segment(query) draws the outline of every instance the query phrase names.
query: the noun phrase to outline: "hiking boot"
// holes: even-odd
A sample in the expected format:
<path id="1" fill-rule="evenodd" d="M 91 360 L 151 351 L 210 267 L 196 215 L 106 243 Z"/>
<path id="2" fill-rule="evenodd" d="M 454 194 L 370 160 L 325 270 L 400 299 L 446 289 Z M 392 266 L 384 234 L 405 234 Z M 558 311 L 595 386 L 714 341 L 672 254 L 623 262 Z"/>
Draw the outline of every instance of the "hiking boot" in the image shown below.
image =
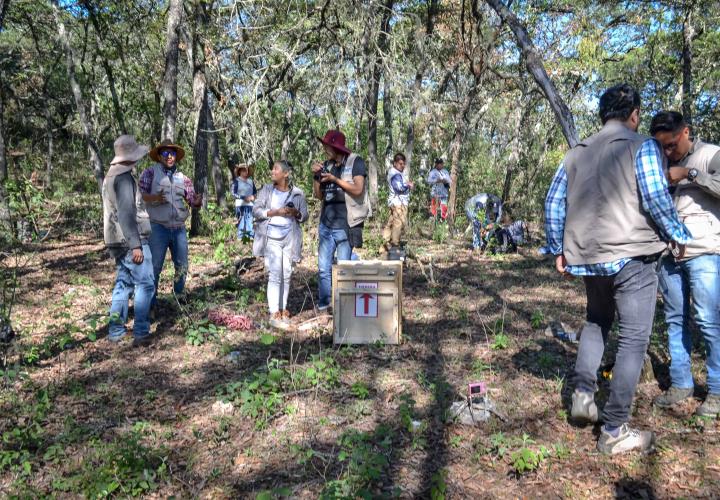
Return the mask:
<path id="1" fill-rule="evenodd" d="M 571 419 L 580 423 L 596 423 L 598 420 L 598 409 L 594 400 L 594 394 L 576 389 L 572 396 Z"/>
<path id="2" fill-rule="evenodd" d="M 281 315 L 284 320 L 289 320 L 291 317 L 291 315 L 289 311 L 287 310 L 283 310 L 282 312 L 281 310 Z"/>
<path id="3" fill-rule="evenodd" d="M 670 387 L 666 392 L 656 397 L 653 401 L 654 405 L 660 408 L 669 408 L 678 403 L 693 396 L 694 388 L 684 388 Z"/>
<path id="4" fill-rule="evenodd" d="M 150 335 L 146 335 L 148 336 L 140 337 L 141 338 L 136 337 L 133 339 L 132 346 L 134 348 L 141 347 L 145 347 L 149 346 L 152 342 L 152 339 Z"/>
<path id="5" fill-rule="evenodd" d="M 288 330 L 290 326 L 288 320 L 284 319 L 281 311 L 279 311 L 275 313 L 274 312 L 269 322 L 271 327 L 281 330 Z"/>
<path id="6" fill-rule="evenodd" d="M 696 410 L 695 414 L 699 416 L 715 418 L 720 414 L 720 394 L 708 394 L 705 400 Z"/>
<path id="7" fill-rule="evenodd" d="M 629 427 L 626 423 L 616 430 L 618 436 L 614 436 L 603 427 L 597 445 L 597 450 L 605 454 L 614 455 L 624 453 L 633 450 L 638 450 L 643 452 L 651 450 L 654 444 L 654 434 L 649 431 L 643 431 Z"/>

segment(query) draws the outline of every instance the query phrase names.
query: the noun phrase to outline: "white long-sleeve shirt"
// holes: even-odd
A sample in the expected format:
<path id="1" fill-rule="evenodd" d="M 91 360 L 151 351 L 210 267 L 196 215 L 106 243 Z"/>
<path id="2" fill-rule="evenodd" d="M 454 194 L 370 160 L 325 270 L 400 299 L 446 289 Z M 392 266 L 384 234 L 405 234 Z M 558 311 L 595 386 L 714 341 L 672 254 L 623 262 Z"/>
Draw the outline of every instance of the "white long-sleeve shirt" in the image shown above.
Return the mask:
<path id="1" fill-rule="evenodd" d="M 428 174 L 427 181 L 431 186 L 431 196 L 434 198 L 447 199 L 449 195 L 448 189 L 444 184 L 450 184 L 451 180 L 449 172 L 444 168 L 439 170 L 436 168 L 432 168 Z"/>

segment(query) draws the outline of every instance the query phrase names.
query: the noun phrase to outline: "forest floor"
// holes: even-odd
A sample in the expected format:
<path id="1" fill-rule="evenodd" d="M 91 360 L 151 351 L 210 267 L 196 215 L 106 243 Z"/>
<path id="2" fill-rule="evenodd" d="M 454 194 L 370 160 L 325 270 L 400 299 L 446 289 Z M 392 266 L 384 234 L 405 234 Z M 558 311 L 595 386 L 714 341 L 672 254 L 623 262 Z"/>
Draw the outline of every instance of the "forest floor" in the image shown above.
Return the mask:
<path id="1" fill-rule="evenodd" d="M 549 321 L 561 321 L 575 332 L 582 326 L 585 299 L 581 280 L 561 280 L 534 246 L 512 255 L 482 256 L 470 252 L 468 241 L 452 240 L 440 244 L 416 236 L 408 243 L 413 255 L 404 268 L 403 340 L 400 345 L 334 346 L 329 328 L 275 333 L 267 325 L 263 264 L 247 260 L 238 273 L 231 264 L 217 271 L 218 250 L 207 237 L 191 239 L 191 273 L 188 298 L 176 303 L 171 293 L 172 271 L 166 260 L 159 309 L 151 329 L 156 341 L 149 347 L 132 349 L 129 339 L 116 346 L 106 340 L 101 316 L 108 310 L 115 269 L 96 236 L 69 236 L 26 247 L 16 260 L 4 259 L 3 267 L 17 267 L 19 283 L 13 317 L 20 336 L 7 352 L 0 390 L 0 496 L 141 496 L 149 498 L 341 498 L 345 497 L 456 498 L 720 498 L 720 423 L 692 416 L 698 400 L 669 412 L 655 409 L 650 402 L 668 382 L 664 327 L 659 310 L 650 350 L 655 375 L 639 386 L 631 423 L 658 433 L 656 452 L 608 457 L 595 452 L 597 429 L 575 427 L 568 422 L 571 371 L 578 345 L 544 334 Z M 313 299 L 316 295 L 315 229 L 307 228 L 306 257 L 294 274 L 290 306 L 295 327 L 314 318 Z M 446 411 L 452 402 L 462 400 L 471 381 L 484 381 L 497 412 L 487 421 L 473 428 L 449 422 Z M 213 327 L 206 322 L 208 308 L 219 306 L 249 316 L 255 324 L 250 332 Z M 223 252 L 237 255 L 248 254 L 248 246 L 229 241 Z M 702 357 L 697 356 L 697 381 L 703 382 Z"/>

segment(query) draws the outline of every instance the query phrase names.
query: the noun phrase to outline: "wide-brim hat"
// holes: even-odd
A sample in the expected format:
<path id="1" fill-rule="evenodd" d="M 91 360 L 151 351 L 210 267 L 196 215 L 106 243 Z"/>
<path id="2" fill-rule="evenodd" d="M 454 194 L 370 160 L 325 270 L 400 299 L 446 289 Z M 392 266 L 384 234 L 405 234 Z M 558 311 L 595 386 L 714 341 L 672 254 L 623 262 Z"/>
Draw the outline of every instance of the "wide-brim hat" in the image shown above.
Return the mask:
<path id="1" fill-rule="evenodd" d="M 133 135 L 121 135 L 114 143 L 114 149 L 115 155 L 110 164 L 112 165 L 129 161 L 136 162 L 143 158 L 148 153 L 149 147 L 144 145 L 139 145 Z"/>
<path id="2" fill-rule="evenodd" d="M 317 137 L 318 140 L 323 144 L 331 147 L 339 151 L 349 155 L 352 152 L 345 146 L 346 140 L 344 134 L 338 130 L 328 130 L 323 138 Z"/>
<path id="3" fill-rule="evenodd" d="M 240 170 L 245 169 L 249 170 L 248 171 L 248 175 L 249 177 L 253 177 L 255 169 L 253 165 L 243 164 L 237 164 L 234 168 L 234 172 L 236 176 L 239 176 Z"/>
<path id="4" fill-rule="evenodd" d="M 183 159 L 185 152 L 182 146 L 175 144 L 169 139 L 165 139 L 157 144 L 149 153 L 150 157 L 157 162 L 161 162 L 160 151 L 164 149 L 173 149 L 176 153 L 176 163 Z"/>

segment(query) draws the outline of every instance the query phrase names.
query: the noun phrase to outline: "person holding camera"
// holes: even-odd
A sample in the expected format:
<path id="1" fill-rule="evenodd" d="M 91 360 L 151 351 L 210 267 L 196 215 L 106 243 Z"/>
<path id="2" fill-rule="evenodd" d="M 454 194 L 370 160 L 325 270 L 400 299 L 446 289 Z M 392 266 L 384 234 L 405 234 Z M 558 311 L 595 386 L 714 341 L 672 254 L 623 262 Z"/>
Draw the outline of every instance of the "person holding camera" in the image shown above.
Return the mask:
<path id="1" fill-rule="evenodd" d="M 428 173 L 427 182 L 431 187 L 431 198 L 430 211 L 434 219 L 437 218 L 439 208 L 441 221 L 447 220 L 448 209 L 447 205 L 451 180 L 450 174 L 444 167 L 444 161 L 440 158 L 436 158 L 434 162 L 434 168 Z"/>
<path id="2" fill-rule="evenodd" d="M 335 255 L 338 261 L 351 259 L 352 249 L 362 247 L 362 231 L 365 220 L 371 213 L 366 185 L 367 169 L 363 159 L 349 150 L 345 144 L 345 137 L 339 130 L 328 130 L 323 138 L 317 138 L 323 145 L 327 159 L 324 163 L 314 162 L 312 168 L 314 177 L 313 186 L 313 193 L 316 198 L 322 200 L 322 204 L 319 228 L 319 245 L 318 254 L 319 276 L 319 296 L 318 309 L 322 311 L 327 310 L 331 305 L 332 266 Z"/>
<path id="3" fill-rule="evenodd" d="M 267 184 L 258 192 L 253 209 L 253 214 L 255 221 L 255 238 L 253 244 L 253 254 L 257 257 L 264 257 L 265 268 L 268 273 L 267 299 L 271 318 L 270 323 L 274 328 L 289 329 L 290 312 L 286 309 L 290 287 L 290 283 L 293 267 L 302 258 L 302 232 L 300 224 L 306 221 L 308 217 L 306 198 L 302 190 L 291 183 L 292 165 L 288 161 L 280 160 L 273 163 L 271 174 L 272 183 Z"/>

